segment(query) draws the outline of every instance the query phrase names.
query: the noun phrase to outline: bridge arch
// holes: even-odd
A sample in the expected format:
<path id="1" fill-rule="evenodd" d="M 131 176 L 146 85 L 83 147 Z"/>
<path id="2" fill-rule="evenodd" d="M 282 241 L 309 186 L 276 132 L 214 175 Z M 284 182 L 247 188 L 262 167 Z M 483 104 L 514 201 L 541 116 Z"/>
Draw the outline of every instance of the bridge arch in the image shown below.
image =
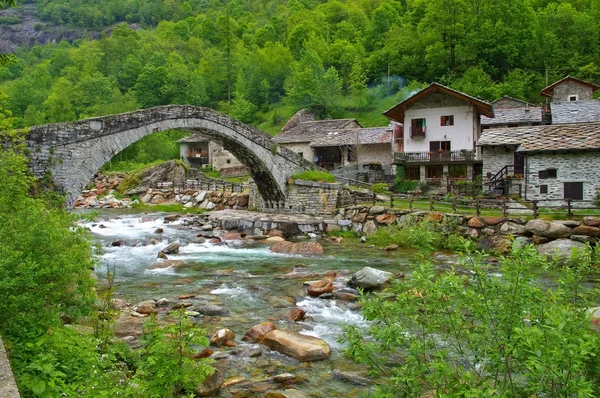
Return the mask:
<path id="1" fill-rule="evenodd" d="M 126 113 L 87 119 L 69 123 L 62 123 L 31 127 L 26 140 L 30 155 L 30 167 L 35 176 L 40 178 L 51 173 L 54 183 L 66 193 L 68 207 L 72 206 L 83 188 L 89 183 L 95 173 L 116 154 L 140 139 L 155 132 L 176 129 L 182 129 L 201 133 L 210 139 L 218 143 L 233 154 L 246 166 L 254 180 L 266 207 L 276 208 L 283 207 L 285 201 L 287 179 L 295 172 L 317 167 L 292 151 L 278 146 L 269 135 L 256 128 L 239 122 L 210 108 L 187 106 L 171 105 L 157 107 Z"/>

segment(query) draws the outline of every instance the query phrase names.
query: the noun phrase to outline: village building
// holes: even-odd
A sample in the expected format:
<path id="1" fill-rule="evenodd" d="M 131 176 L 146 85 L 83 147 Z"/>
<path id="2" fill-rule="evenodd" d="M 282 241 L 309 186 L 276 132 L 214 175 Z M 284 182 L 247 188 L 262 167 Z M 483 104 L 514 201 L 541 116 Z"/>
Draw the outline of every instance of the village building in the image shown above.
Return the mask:
<path id="1" fill-rule="evenodd" d="M 491 102 L 494 114 L 493 118 L 481 115 L 481 126 L 482 130 L 490 128 L 515 127 L 523 126 L 542 125 L 542 107 L 530 103 L 525 101 L 507 96 L 505 96 L 497 100 Z"/>
<path id="2" fill-rule="evenodd" d="M 526 200 L 592 200 L 600 186 L 600 123 L 591 123 L 561 124 L 510 128 L 490 129 L 483 132 L 478 144 L 482 149 L 484 164 L 483 172 L 487 179 L 490 192 L 497 195 L 518 194 Z M 516 171 L 515 153 L 519 155 L 523 165 Z"/>
<path id="3" fill-rule="evenodd" d="M 179 140 L 180 150 L 180 159 L 191 167 L 195 169 L 211 166 L 213 170 L 219 171 L 220 175 L 224 177 L 248 176 L 248 172 L 244 165 L 233 155 L 218 144 L 209 140 L 200 134 L 194 134 Z"/>
<path id="4" fill-rule="evenodd" d="M 549 102 L 547 111 L 551 117 L 551 124 L 583 123 L 600 121 L 600 101 L 593 98 L 593 94 L 600 89 L 600 85 L 588 82 L 569 76 L 568 76 L 541 90 L 541 95 L 547 98 Z"/>
<path id="5" fill-rule="evenodd" d="M 436 83 L 432 84 L 383 113 L 397 124 L 393 133 L 394 163 L 404 167 L 405 179 L 424 182 L 434 186 L 445 187 L 448 179 L 459 179 L 472 180 L 474 176 L 481 173 L 482 160 L 476 146 L 481 132 L 481 116 L 494 118 L 494 111 L 489 103 Z"/>

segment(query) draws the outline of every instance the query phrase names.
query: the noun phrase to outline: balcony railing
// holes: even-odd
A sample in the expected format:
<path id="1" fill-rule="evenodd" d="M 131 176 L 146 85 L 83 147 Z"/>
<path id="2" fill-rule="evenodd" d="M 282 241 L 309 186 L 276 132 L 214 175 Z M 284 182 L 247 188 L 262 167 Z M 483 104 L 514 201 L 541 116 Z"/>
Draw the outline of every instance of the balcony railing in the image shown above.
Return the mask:
<path id="1" fill-rule="evenodd" d="M 474 160 L 474 155 L 473 151 L 461 150 L 455 151 L 440 151 L 418 152 L 397 152 L 394 154 L 395 162 L 398 163 L 423 162 L 446 162 L 469 161 Z"/>

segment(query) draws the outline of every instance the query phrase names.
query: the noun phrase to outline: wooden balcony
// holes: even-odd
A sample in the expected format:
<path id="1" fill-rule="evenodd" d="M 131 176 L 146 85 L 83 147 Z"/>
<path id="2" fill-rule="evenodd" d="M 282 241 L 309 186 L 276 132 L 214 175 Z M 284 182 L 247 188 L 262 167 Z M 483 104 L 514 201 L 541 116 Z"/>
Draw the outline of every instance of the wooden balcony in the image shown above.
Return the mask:
<path id="1" fill-rule="evenodd" d="M 452 162 L 466 162 L 475 160 L 473 151 L 461 150 L 454 151 L 441 151 L 419 152 L 398 152 L 394 153 L 394 160 L 396 164 L 413 163 L 420 163 L 435 162 L 439 163 Z"/>
<path id="2" fill-rule="evenodd" d="M 195 153 L 189 152 L 187 158 L 189 164 L 196 166 L 201 166 L 205 165 L 210 164 L 209 156 L 208 152 L 199 153 Z"/>

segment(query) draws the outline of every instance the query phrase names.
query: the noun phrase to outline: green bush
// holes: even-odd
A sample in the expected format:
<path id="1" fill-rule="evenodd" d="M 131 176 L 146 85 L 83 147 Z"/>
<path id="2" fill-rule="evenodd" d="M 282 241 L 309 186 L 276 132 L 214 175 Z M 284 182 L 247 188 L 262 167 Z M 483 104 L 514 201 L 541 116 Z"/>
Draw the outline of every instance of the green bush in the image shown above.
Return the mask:
<path id="1" fill-rule="evenodd" d="M 372 192 L 376 193 L 377 194 L 388 194 L 390 193 L 388 184 L 384 183 L 376 183 L 378 184 L 374 184 L 371 188 Z"/>
<path id="2" fill-rule="evenodd" d="M 305 171 L 294 174 L 291 178 L 294 179 L 311 181 L 322 182 L 335 183 L 335 177 L 331 173 L 322 171 L 311 170 L 309 171 Z"/>
<path id="3" fill-rule="evenodd" d="M 598 380 L 600 335 L 590 328 L 590 298 L 597 297 L 598 289 L 588 292 L 582 284 L 593 270 L 593 264 L 600 259 L 600 249 L 577 252 L 571 267 L 553 267 L 530 246 L 519 248 L 515 244 L 509 255 L 501 259 L 499 266 L 486 263 L 484 254 L 472 250 L 468 242 L 460 261 L 460 267 L 470 269 L 468 274 L 452 269 L 438 273 L 432 263 L 424 257 L 410 277 L 394 283 L 393 287 L 381 295 L 363 296 L 361 302 L 365 318 L 372 323 L 367 333 L 352 327 L 346 328 L 344 340 L 349 344 L 347 354 L 359 362 L 369 364 L 374 374 L 384 376 L 375 397 L 417 397 L 421 396 L 472 397 L 598 397 L 600 392 L 600 385 Z M 557 282 L 550 287 L 535 278 L 540 269 L 555 272 Z"/>
<path id="4" fill-rule="evenodd" d="M 397 166 L 396 170 L 396 174 L 394 182 L 392 186 L 393 191 L 400 193 L 405 193 L 409 191 L 414 191 L 418 185 L 418 181 L 405 180 L 405 170 L 404 166 Z"/>

